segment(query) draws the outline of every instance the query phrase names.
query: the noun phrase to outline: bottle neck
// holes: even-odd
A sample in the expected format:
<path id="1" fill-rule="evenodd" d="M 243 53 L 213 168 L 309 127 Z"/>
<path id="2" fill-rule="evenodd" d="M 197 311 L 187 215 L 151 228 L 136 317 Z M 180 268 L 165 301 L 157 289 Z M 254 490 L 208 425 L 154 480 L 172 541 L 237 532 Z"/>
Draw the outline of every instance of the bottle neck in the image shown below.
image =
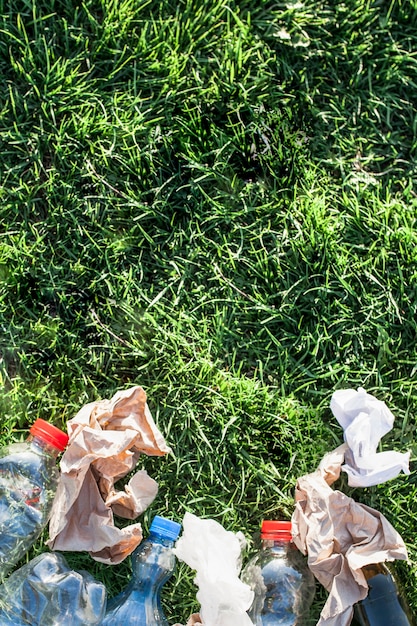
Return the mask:
<path id="1" fill-rule="evenodd" d="M 383 574 L 385 575 L 389 574 L 389 571 L 386 566 L 382 563 L 375 563 L 377 564 L 372 564 L 366 565 L 362 567 L 362 572 L 363 572 L 366 579 L 367 580 L 369 580 L 375 576 L 379 574 Z"/>
<path id="2" fill-rule="evenodd" d="M 136 550 L 132 555 L 132 577 L 129 584 L 129 593 L 139 594 L 139 596 L 153 597 L 156 604 L 160 603 L 160 594 L 163 586 L 173 574 L 175 567 L 175 556 L 172 549 L 172 541 L 168 547 L 157 541 L 150 541 L 149 538 L 141 544 L 142 550 Z"/>
<path id="3" fill-rule="evenodd" d="M 27 439 L 27 442 L 32 446 L 38 449 L 41 453 L 46 455 L 54 459 L 58 457 L 60 450 L 50 443 L 46 441 L 42 438 L 36 435 L 32 435 L 30 434 Z"/>
<path id="4" fill-rule="evenodd" d="M 141 543 L 131 555 L 132 569 L 134 577 L 138 579 L 142 579 L 148 569 L 152 570 L 154 575 L 160 576 L 155 572 L 160 571 L 160 572 L 173 571 L 175 564 L 175 556 L 173 552 L 174 542 L 172 539 L 168 539 L 157 534 L 150 533 L 148 537 Z"/>
<path id="5" fill-rule="evenodd" d="M 261 534 L 261 547 L 264 549 L 268 549 L 273 548 L 285 550 L 291 549 L 294 545 L 292 541 L 292 536 L 288 533 L 282 533 L 274 534 Z"/>
<path id="6" fill-rule="evenodd" d="M 162 545 L 170 548 L 174 547 L 175 542 L 172 538 L 168 538 L 158 533 L 155 533 L 151 531 L 149 535 L 147 540 L 152 542 L 161 544 Z"/>

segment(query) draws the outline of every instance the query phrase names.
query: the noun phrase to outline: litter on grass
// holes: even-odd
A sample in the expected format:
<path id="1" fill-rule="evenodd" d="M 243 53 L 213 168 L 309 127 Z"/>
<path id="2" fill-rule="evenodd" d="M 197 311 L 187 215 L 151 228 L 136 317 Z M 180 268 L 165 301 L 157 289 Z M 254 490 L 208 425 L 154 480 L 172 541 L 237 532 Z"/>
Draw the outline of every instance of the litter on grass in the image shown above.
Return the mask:
<path id="1" fill-rule="evenodd" d="M 192 514 L 187 512 L 183 520 L 183 532 L 176 544 L 174 552 L 179 560 L 183 561 L 196 572 L 194 581 L 198 588 L 197 599 L 200 604 L 200 612 L 201 622 L 206 626 L 252 626 L 252 622 L 247 614 L 253 600 L 253 590 L 239 578 L 241 566 L 241 554 L 246 542 L 242 533 L 235 533 L 226 530 L 217 521 L 210 519 L 202 519 Z M 199 616 L 192 616 L 190 620 L 197 619 Z"/>
<path id="2" fill-rule="evenodd" d="M 308 566 L 317 579 L 327 590 L 329 594 L 317 626 L 348 626 L 351 621 L 354 604 L 367 596 L 368 585 L 361 568 L 365 565 L 398 559 L 407 560 L 408 556 L 405 544 L 399 534 L 381 513 L 365 505 L 358 503 L 340 491 L 331 489 L 331 486 L 339 477 L 347 445 L 345 444 L 325 455 L 316 471 L 297 479 L 295 498 L 295 509 L 292 517 L 294 542 L 304 555 L 308 555 Z"/>
<path id="3" fill-rule="evenodd" d="M 60 461 L 61 476 L 53 506 L 49 528 L 49 539 L 47 543 L 51 549 L 67 551 L 87 551 L 95 560 L 111 564 L 118 564 L 131 553 L 142 540 L 142 528 L 139 522 L 120 529 L 115 526 L 113 514 L 132 520 L 142 514 L 153 501 L 158 491 L 157 483 L 143 469 L 136 472 L 122 492 L 115 489 L 115 482 L 132 471 L 141 455 L 162 456 L 171 451 L 156 426 L 147 405 L 145 392 L 139 385 L 127 390 L 119 391 L 109 400 L 103 400 L 86 404 L 67 424 L 69 439 L 68 446 Z"/>
<path id="4" fill-rule="evenodd" d="M 383 401 L 379 400 L 360 387 L 357 391 L 350 389 L 335 391 L 331 400 L 330 407 L 334 415 L 344 431 L 344 437 L 347 447 L 345 454 L 345 462 L 341 469 L 348 474 L 348 485 L 354 487 L 368 487 L 383 483 L 399 475 L 402 470 L 406 475 L 410 473 L 409 466 L 410 452 L 402 453 L 394 451 L 388 451 L 376 452 L 382 438 L 393 428 L 394 416 Z"/>

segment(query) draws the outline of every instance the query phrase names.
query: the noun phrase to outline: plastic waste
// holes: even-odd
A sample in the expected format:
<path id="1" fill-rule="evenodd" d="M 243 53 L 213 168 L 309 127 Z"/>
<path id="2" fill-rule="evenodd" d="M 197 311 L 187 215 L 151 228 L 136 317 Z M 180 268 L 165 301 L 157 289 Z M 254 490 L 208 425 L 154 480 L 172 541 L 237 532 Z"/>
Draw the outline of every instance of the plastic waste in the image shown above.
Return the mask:
<path id="1" fill-rule="evenodd" d="M 408 607 L 399 585 L 392 571 L 383 563 L 364 566 L 362 570 L 368 583 L 369 588 L 367 597 L 354 606 L 354 616 L 352 622 L 352 626 L 415 626 L 415 622 Z"/>
<path id="2" fill-rule="evenodd" d="M 301 625 L 308 616 L 309 609 L 313 601 L 315 589 L 315 580 L 303 556 L 292 541 L 291 522 L 283 521 L 263 521 L 261 528 L 261 545 L 259 550 L 245 567 L 242 573 L 242 580 L 252 587 L 255 595 L 253 603 L 248 613 L 253 623 L 257 626 L 286 626 Z"/>
<path id="3" fill-rule="evenodd" d="M 0 626 L 94 626 L 100 624 L 106 608 L 106 591 L 104 585 L 96 581 L 89 573 L 82 571 L 78 572 L 70 569 L 63 556 L 57 553 L 43 553 L 19 569 L 12 573 L 0 587 Z"/>
<path id="4" fill-rule="evenodd" d="M 379 451 L 380 441 L 393 427 L 395 418 L 385 403 L 379 400 L 359 386 L 357 391 L 350 389 L 338 390 L 333 393 L 330 405 L 331 410 L 344 431 L 344 438 L 348 448 L 345 454 L 345 463 L 342 468 L 348 475 L 348 485 L 354 487 L 366 487 L 383 483 L 397 476 L 401 471 L 410 475 L 409 463 L 410 457 L 410 451 L 403 453 L 387 450 Z"/>
<path id="5" fill-rule="evenodd" d="M 58 481 L 59 473 L 56 463 L 57 455 L 66 448 L 68 435 L 42 419 L 38 419 L 31 427 L 29 437 L 25 442 L 11 444 L 0 449 L 0 578 L 4 577 L 34 543 L 48 521 Z"/>
<path id="6" fill-rule="evenodd" d="M 132 578 L 126 589 L 108 603 L 108 609 L 102 624 L 106 626 L 164 626 L 169 626 L 161 604 L 161 588 L 174 572 L 176 560 L 173 551 L 174 544 L 179 534 L 181 525 L 175 522 L 159 516 L 155 516 L 151 524 L 148 538 L 141 543 L 131 556 L 133 573 Z"/>
<path id="7" fill-rule="evenodd" d="M 252 603 L 254 595 L 250 587 L 239 578 L 242 561 L 242 551 L 246 546 L 246 539 L 240 531 L 236 533 L 227 530 L 218 522 L 212 519 L 202 519 L 186 511 L 183 520 L 183 532 L 176 544 L 174 552 L 178 559 L 184 562 L 196 572 L 194 582 L 198 588 L 196 598 L 200 605 L 199 615 L 201 619 L 195 616 L 196 621 L 187 622 L 187 626 L 202 623 L 206 626 L 253 626 L 247 612 Z"/>
<path id="8" fill-rule="evenodd" d="M 317 580 L 329 592 L 316 626 L 350 626 L 354 605 L 367 595 L 368 586 L 361 570 L 362 566 L 376 561 L 380 562 L 408 559 L 407 549 L 401 536 L 383 515 L 375 509 L 357 502 L 332 486 L 340 475 L 340 469 L 343 462 L 345 444 L 326 454 L 315 471 L 297 479 L 295 491 L 295 507 L 292 518 L 292 533 L 294 542 L 302 553 L 308 555 L 308 567 Z"/>

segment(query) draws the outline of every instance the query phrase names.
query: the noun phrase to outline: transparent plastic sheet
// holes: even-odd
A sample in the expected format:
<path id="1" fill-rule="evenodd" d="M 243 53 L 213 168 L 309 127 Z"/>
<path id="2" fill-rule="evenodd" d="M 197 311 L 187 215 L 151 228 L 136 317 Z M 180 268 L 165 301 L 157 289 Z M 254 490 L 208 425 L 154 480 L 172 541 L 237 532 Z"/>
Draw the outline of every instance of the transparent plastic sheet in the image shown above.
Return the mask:
<path id="1" fill-rule="evenodd" d="M 100 624 L 103 618 L 106 606 L 106 591 L 104 585 L 96 581 L 88 572 L 71 570 L 63 556 L 57 553 L 43 553 L 15 572 L 0 586 L 0 626 L 94 626 Z"/>

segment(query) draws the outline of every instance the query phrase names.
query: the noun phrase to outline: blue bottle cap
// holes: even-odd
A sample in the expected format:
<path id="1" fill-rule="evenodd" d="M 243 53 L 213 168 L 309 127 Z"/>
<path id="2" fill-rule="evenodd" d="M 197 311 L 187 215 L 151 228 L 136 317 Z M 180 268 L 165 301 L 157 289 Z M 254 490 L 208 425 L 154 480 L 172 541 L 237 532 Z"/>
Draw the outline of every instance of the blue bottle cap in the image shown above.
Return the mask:
<path id="1" fill-rule="evenodd" d="M 155 516 L 152 521 L 150 528 L 150 532 L 152 532 L 168 539 L 175 541 L 178 537 L 180 533 L 181 528 L 181 524 L 163 517 L 159 516 Z"/>

